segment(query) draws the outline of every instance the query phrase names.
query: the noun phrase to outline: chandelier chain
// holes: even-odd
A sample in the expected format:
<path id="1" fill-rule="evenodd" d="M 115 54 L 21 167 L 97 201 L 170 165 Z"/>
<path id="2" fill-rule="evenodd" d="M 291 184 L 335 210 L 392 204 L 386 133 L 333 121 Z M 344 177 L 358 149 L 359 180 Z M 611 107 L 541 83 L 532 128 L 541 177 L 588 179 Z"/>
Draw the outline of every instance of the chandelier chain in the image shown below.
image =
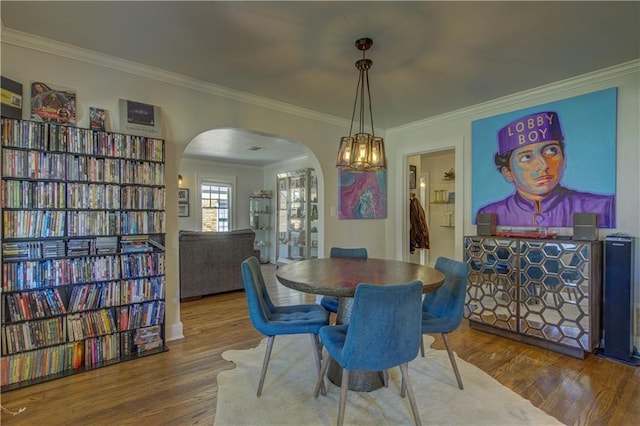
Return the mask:
<path id="1" fill-rule="evenodd" d="M 368 96 L 369 108 L 370 116 L 371 128 L 372 136 L 375 137 L 375 133 L 374 126 L 372 110 L 371 93 L 369 83 L 369 78 L 368 73 L 367 71 L 366 76 L 367 92 Z"/>

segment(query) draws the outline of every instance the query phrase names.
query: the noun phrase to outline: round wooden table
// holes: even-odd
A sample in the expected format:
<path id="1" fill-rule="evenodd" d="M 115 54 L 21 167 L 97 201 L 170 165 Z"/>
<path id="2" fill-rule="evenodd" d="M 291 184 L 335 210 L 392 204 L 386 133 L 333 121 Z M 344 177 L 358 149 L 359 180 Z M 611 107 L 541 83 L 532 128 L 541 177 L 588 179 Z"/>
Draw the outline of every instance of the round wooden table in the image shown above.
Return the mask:
<path id="1" fill-rule="evenodd" d="M 385 286 L 411 282 L 417 280 L 423 282 L 423 293 L 427 293 L 440 287 L 445 278 L 443 274 L 435 269 L 427 266 L 401 261 L 370 258 L 366 259 L 346 258 L 326 258 L 306 260 L 280 266 L 275 273 L 277 278 L 284 286 L 307 293 L 323 295 L 339 296 L 339 306 L 336 324 L 348 324 L 351 313 L 356 286 L 361 283 Z M 349 389 L 357 391 L 370 391 L 384 386 L 382 372 L 351 372 L 350 377 Z M 333 360 L 329 367 L 328 376 L 332 383 L 340 386 L 342 369 Z"/>

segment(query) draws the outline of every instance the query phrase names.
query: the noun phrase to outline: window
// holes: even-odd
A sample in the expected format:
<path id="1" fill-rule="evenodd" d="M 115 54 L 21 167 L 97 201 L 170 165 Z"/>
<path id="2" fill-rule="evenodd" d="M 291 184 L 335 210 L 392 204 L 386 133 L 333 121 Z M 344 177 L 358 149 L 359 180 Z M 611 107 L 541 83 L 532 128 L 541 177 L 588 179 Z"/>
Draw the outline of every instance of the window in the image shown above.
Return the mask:
<path id="1" fill-rule="evenodd" d="M 222 232 L 230 230 L 230 223 L 231 193 L 232 187 L 230 184 L 221 182 L 202 182 L 201 188 L 202 224 L 202 231 L 207 232 Z"/>

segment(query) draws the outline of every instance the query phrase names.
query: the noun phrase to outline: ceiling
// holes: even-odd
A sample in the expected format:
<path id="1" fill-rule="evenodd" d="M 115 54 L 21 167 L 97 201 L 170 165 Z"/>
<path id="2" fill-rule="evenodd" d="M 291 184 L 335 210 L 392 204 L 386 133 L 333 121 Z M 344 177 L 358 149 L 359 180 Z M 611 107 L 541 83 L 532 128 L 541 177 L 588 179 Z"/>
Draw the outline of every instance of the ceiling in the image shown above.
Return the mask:
<path id="1" fill-rule="evenodd" d="M 640 1 L 574 2 L 400 2 L 317 2 L 220 2 L 216 1 L 40 2 L 2 0 L 0 4 L 3 29 L 29 33 L 187 76 L 194 79 L 350 120 L 358 75 L 353 63 L 363 55 L 354 47 L 355 39 L 367 36 L 375 42 L 366 56 L 374 61 L 370 76 L 375 127 L 387 129 L 640 58 Z M 221 139 L 214 132 L 190 148 L 200 155 L 229 160 L 259 164 L 271 154 L 280 162 L 283 154 L 305 155 L 298 144 L 283 140 L 273 141 L 266 135 L 220 130 L 227 135 Z M 245 148 L 273 143 L 274 150 L 249 151 Z M 243 140 L 242 150 L 232 150 Z"/>

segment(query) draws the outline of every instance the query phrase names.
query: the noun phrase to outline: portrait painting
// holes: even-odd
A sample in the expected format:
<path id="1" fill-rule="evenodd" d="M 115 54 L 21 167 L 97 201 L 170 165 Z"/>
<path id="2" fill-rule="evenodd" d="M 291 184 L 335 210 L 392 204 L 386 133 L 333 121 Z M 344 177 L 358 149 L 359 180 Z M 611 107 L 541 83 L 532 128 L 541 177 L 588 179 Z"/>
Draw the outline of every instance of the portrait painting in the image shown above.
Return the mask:
<path id="1" fill-rule="evenodd" d="M 339 170 L 339 194 L 338 219 L 382 219 L 387 217 L 387 190 L 386 171 L 370 172 L 360 172 L 356 173 L 343 170 Z"/>
<path id="2" fill-rule="evenodd" d="M 574 213 L 596 213 L 599 228 L 616 228 L 616 146 L 617 88 L 611 88 L 478 120 L 472 122 L 472 211 L 474 224 L 479 213 L 496 214 L 497 226 L 545 228 L 554 227 L 572 227 Z"/>

